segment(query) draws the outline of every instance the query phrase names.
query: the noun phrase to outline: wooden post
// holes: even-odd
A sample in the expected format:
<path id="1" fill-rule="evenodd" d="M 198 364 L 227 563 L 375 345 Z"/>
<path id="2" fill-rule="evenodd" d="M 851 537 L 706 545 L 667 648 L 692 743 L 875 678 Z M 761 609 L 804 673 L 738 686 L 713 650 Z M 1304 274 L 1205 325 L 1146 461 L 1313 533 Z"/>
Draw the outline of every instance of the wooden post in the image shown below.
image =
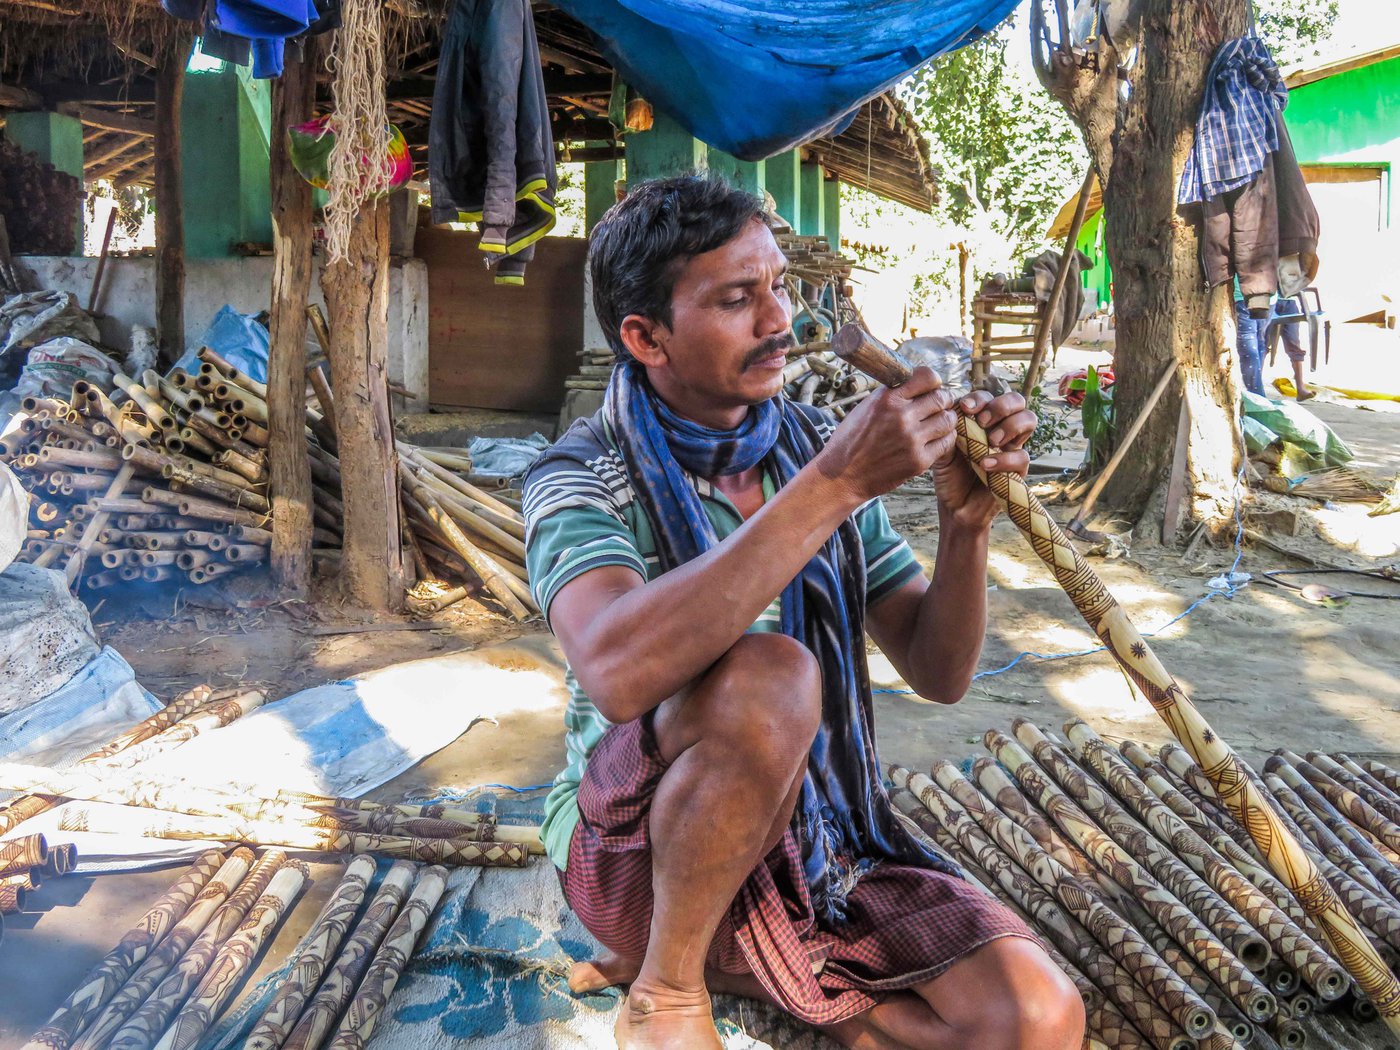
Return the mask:
<path id="1" fill-rule="evenodd" d="M 172 365 L 183 353 L 185 269 L 181 145 L 181 113 L 185 70 L 191 47 L 189 38 L 182 34 L 161 50 L 156 71 L 154 148 L 155 222 L 157 261 L 155 282 L 157 342 L 164 362 Z"/>
<path id="2" fill-rule="evenodd" d="M 399 610 L 405 598 L 397 456 L 389 400 L 387 365 L 387 309 L 388 211 L 383 200 L 366 202 L 354 218 L 346 258 L 327 264 L 323 278 L 331 331 L 330 361 L 335 399 L 335 427 L 339 444 L 345 514 L 340 581 L 346 597 L 365 607 L 378 610 Z"/>
<path id="3" fill-rule="evenodd" d="M 271 298 L 268 391 L 270 490 L 273 507 L 271 566 L 276 585 L 288 596 L 303 596 L 309 593 L 313 528 L 312 482 L 304 435 L 306 368 L 305 338 L 312 265 L 312 200 L 310 187 L 293 168 L 289 155 L 287 129 L 312 118 L 315 100 L 318 37 L 307 37 L 299 60 L 289 52 L 283 76 L 274 82 L 270 172 L 273 228 L 274 268 Z"/>

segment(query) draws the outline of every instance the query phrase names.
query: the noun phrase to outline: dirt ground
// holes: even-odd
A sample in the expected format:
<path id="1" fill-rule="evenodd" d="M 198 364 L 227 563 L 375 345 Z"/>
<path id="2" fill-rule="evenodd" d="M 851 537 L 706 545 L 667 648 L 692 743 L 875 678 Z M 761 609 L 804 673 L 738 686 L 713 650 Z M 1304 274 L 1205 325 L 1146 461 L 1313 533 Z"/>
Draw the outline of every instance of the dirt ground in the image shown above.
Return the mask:
<path id="1" fill-rule="evenodd" d="M 1144 544 L 1092 562 L 1222 737 L 1253 761 L 1275 748 L 1337 750 L 1391 762 L 1400 759 L 1400 601 L 1360 598 L 1335 609 L 1311 604 L 1263 579 L 1268 570 L 1306 568 L 1308 562 L 1246 540 L 1239 568 L 1253 577 L 1231 597 L 1212 591 L 1208 582 L 1231 566 L 1235 549 L 1201 542 L 1188 552 Z M 102 641 L 124 654 L 145 686 L 164 699 L 196 683 L 262 683 L 275 695 L 402 661 L 513 640 L 523 658 L 563 674 L 563 660 L 543 625 L 516 626 L 469 600 L 427 622 L 363 616 L 329 602 L 264 604 L 254 596 L 221 598 L 213 593 L 159 593 L 97 606 L 94 617 Z M 1130 737 L 1154 744 L 1167 739 L 1165 728 L 1104 653 L 1069 656 L 1097 645 L 1070 603 L 1009 521 L 994 528 L 990 572 L 990 621 L 980 677 L 962 703 L 939 708 L 908 695 L 882 653 L 869 653 L 877 695 L 879 738 L 883 759 L 926 770 L 935 759 L 977 756 L 983 731 L 1023 717 L 1057 729 L 1067 717 L 1083 717 L 1110 740 Z M 39 911 L 11 917 L 0 959 L 0 986 L 36 990 L 0 1008 L 0 1050 L 18 1046 L 84 971 L 170 881 L 167 872 L 116 879 L 71 878 L 38 894 Z M 481 726 L 371 795 L 388 799 L 485 784 L 537 785 L 550 781 L 563 761 L 562 710 Z M 1374 569 L 1400 561 L 1400 514 L 1370 520 L 1359 505 L 1324 506 L 1288 497 L 1269 497 L 1266 507 L 1291 506 L 1301 513 L 1297 536 L 1270 534 L 1274 543 L 1323 564 Z M 1313 404 L 1358 454 L 1357 465 L 1387 483 L 1400 469 L 1400 415 L 1339 404 Z M 930 570 L 938 536 L 929 483 L 916 481 L 886 500 L 892 519 Z M 1379 354 L 1371 370 L 1348 358 L 1345 338 L 1334 345 L 1335 383 L 1354 385 L 1354 370 L 1373 380 L 1400 361 L 1400 343 L 1358 339 L 1356 353 Z M 1064 350 L 1059 368 L 1105 359 L 1104 355 Z M 281 933 L 268 958 L 292 944 L 305 927 L 297 922 Z M 1400 596 L 1400 584 L 1361 580 L 1353 586 Z M 1063 523 L 1073 508 L 1051 506 Z M 309 923 L 316 905 L 296 910 Z"/>

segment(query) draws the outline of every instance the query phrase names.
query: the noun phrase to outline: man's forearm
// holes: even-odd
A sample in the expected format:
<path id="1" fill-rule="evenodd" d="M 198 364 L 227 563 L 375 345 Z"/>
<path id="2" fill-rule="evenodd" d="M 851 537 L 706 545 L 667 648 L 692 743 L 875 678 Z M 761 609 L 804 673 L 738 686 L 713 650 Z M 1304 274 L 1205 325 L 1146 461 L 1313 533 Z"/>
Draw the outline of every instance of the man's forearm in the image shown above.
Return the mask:
<path id="1" fill-rule="evenodd" d="M 940 505 L 940 526 L 937 556 L 932 581 L 921 601 L 906 660 L 911 685 L 919 694 L 941 703 L 954 703 L 962 697 L 970 684 L 979 660 L 987 621 L 986 583 L 989 528 L 959 525 Z"/>
<path id="2" fill-rule="evenodd" d="M 703 555 L 642 586 L 619 594 L 571 641 L 569 657 L 582 687 L 611 721 L 621 721 L 640 716 L 699 676 L 731 647 L 810 560 L 827 538 L 860 505 L 845 486 L 809 466 L 720 544 Z"/>

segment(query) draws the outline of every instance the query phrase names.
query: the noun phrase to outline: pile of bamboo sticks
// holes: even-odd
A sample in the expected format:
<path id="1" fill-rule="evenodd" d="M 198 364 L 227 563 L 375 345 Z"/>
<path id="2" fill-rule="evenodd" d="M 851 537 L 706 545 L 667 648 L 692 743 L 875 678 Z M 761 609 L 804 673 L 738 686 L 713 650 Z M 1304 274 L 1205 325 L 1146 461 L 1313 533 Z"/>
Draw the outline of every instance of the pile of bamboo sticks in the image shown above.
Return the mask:
<path id="1" fill-rule="evenodd" d="M 784 391 L 789 400 L 830 409 L 839 420 L 877 388 L 876 382 L 862 372 L 854 368 L 827 349 L 799 354 L 791 358 L 783 373 Z"/>
<path id="2" fill-rule="evenodd" d="M 22 912 L 25 908 L 29 894 L 38 891 L 46 880 L 62 877 L 72 871 L 77 861 L 77 849 L 71 842 L 50 846 L 42 834 L 34 834 L 0 842 L 0 916 Z M 3 938 L 3 919 L 0 918 L 0 938 Z"/>
<path id="3" fill-rule="evenodd" d="M 1024 720 L 1014 722 L 1012 736 L 990 729 L 982 740 L 990 755 L 958 765 L 940 760 L 927 775 L 891 767 L 894 805 L 977 882 L 1026 920 L 1077 987 L 1089 1013 L 1088 1047 L 1165 1050 L 1271 1050 L 1315 1045 L 1353 1047 L 1381 1037 L 1375 1007 L 1360 994 L 1299 900 L 1272 875 L 1250 836 L 1226 811 L 1200 768 L 1180 746 L 1168 743 L 1155 754 L 1133 740 L 1113 748 L 1082 721 L 1072 719 L 1064 725 L 1067 743 Z M 1305 759 L 1281 750 L 1267 761 L 1257 781 L 1392 969 L 1400 960 L 1400 774 L 1378 763 L 1312 753 Z"/>
<path id="4" fill-rule="evenodd" d="M 268 489 L 266 388 L 205 347 L 197 376 L 177 369 L 165 378 L 148 369 L 140 382 L 118 373 L 115 390 L 128 399 L 120 405 L 88 382 L 75 383 L 71 400 L 25 399 L 26 419 L 0 443 L 0 459 L 12 466 L 31 493 L 31 526 L 20 558 L 44 566 L 63 564 L 69 581 L 95 591 L 126 582 L 180 580 L 198 584 L 266 563 L 272 538 L 271 504 Z M 521 621 L 537 613 L 526 581 L 523 519 L 518 501 L 473 483 L 466 452 L 423 449 L 398 441 L 406 545 L 418 579 L 479 580 L 511 616 Z M 323 567 L 338 560 L 344 517 L 331 390 L 319 368 L 308 372 L 320 411 L 307 405 L 305 435 L 313 482 L 313 555 Z M 469 595 L 469 586 L 438 586 L 419 605 L 435 612 Z"/>

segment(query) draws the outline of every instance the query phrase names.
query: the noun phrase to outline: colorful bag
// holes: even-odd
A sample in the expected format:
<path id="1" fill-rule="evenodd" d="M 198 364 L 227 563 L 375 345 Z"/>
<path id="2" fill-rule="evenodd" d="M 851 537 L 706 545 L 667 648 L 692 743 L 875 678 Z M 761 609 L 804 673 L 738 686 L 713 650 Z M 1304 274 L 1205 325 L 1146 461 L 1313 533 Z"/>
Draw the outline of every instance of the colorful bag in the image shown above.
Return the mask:
<path id="1" fill-rule="evenodd" d="M 328 188 L 330 155 L 335 143 L 335 115 L 328 115 L 288 128 L 290 155 L 294 168 L 313 188 L 324 189 Z M 389 190 L 404 185 L 412 176 L 412 164 L 406 141 L 397 126 L 389 124 L 390 140 L 387 150 L 392 169 Z"/>

